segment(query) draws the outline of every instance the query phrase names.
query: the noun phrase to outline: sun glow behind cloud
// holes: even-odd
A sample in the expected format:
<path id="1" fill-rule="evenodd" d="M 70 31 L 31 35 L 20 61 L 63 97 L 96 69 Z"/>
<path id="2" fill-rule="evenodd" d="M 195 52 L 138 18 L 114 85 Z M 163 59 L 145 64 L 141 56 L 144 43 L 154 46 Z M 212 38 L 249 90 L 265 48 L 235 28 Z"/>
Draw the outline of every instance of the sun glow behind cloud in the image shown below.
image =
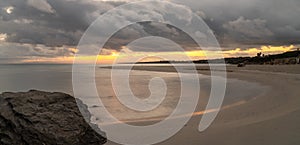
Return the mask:
<path id="1" fill-rule="evenodd" d="M 7 37 L 7 34 L 3 33 L 5 34 L 1 33 L 0 34 L 0 43 L 2 41 L 6 41 Z"/>
<path id="2" fill-rule="evenodd" d="M 102 54 L 95 56 L 83 56 L 75 58 L 80 62 L 84 64 L 88 63 L 92 63 L 96 60 L 97 64 L 110 64 L 114 63 L 114 61 L 118 59 L 121 63 L 133 62 L 137 58 L 142 58 L 140 61 L 146 62 L 165 60 L 160 58 L 169 58 L 169 60 L 180 61 L 186 61 L 187 56 L 192 60 L 197 60 L 212 59 L 219 58 L 220 55 L 223 55 L 225 57 L 237 57 L 254 56 L 258 53 L 261 52 L 266 55 L 271 54 L 284 53 L 282 52 L 290 51 L 296 48 L 293 44 L 289 46 L 262 46 L 259 48 L 251 48 L 245 49 L 237 48 L 232 50 L 216 51 L 208 51 L 200 50 L 181 52 L 139 52 L 121 53 L 114 50 L 107 54 Z M 62 57 L 46 58 L 34 57 L 26 59 L 21 63 L 53 63 L 68 64 L 72 64 L 74 60 L 74 56 L 69 56 L 67 57 Z"/>
<path id="3" fill-rule="evenodd" d="M 5 10 L 7 14 L 9 14 L 13 13 L 14 7 L 10 6 L 3 9 Z"/>
<path id="4" fill-rule="evenodd" d="M 281 53 L 293 50 L 296 47 L 293 45 L 289 45 L 291 46 L 262 46 L 259 48 L 251 48 L 244 50 L 237 48 L 233 50 L 224 51 L 223 53 L 225 56 L 226 57 L 230 57 L 247 56 L 255 56 L 256 54 L 261 52 L 266 55 L 270 54 L 274 54 Z"/>

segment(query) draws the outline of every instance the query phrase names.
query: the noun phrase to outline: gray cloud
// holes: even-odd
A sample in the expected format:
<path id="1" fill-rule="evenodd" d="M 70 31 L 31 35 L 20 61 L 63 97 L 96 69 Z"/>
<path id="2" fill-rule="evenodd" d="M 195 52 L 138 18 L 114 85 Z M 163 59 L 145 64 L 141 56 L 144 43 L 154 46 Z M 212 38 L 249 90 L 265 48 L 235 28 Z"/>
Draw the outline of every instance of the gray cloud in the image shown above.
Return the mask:
<path id="1" fill-rule="evenodd" d="M 0 43 L 0 64 L 7 63 L 18 63 L 36 58 L 40 59 L 43 58 L 63 57 L 72 56 L 74 55 L 76 51 L 75 49 L 68 46 L 56 47 L 48 47 L 44 45 L 38 44 L 34 45 L 30 44 L 10 43 L 4 42 L 6 43 Z"/>
<path id="2" fill-rule="evenodd" d="M 193 47 L 198 47 L 198 46 L 194 40 L 187 34 L 181 30 L 173 26 L 167 24 L 156 22 L 141 22 L 139 23 L 130 25 L 127 27 L 119 31 L 112 36 L 105 45 L 104 48 L 112 49 L 121 50 L 123 46 L 125 46 L 138 39 L 145 37 L 154 36 L 161 37 L 172 40 L 183 48 L 187 50 L 192 48 Z M 166 45 L 161 45 L 165 43 L 162 42 L 160 43 L 161 47 L 158 47 L 158 44 L 153 44 L 153 43 L 157 43 L 157 40 L 161 40 L 163 39 L 158 39 L 152 38 L 154 39 L 147 39 L 147 42 L 151 42 L 153 40 L 154 41 L 151 46 L 149 45 L 152 43 L 148 43 L 148 46 L 147 46 L 142 47 L 141 44 L 147 44 L 143 43 L 136 43 L 134 44 L 139 44 L 138 46 L 130 47 L 128 48 L 136 51 L 148 52 L 155 51 L 153 52 L 168 51 L 174 51 L 174 49 L 172 49 Z"/>
<path id="3" fill-rule="evenodd" d="M 32 6 L 32 7 L 44 12 L 49 13 L 54 13 L 55 11 L 46 0 L 27 0 L 27 4 L 30 6 Z"/>
<path id="4" fill-rule="evenodd" d="M 186 5 L 190 7 L 195 11 L 202 11 L 205 15 L 204 19 L 215 33 L 219 41 L 223 47 L 227 47 L 230 49 L 235 46 L 241 46 L 241 47 L 249 45 L 279 45 L 300 44 L 300 32 L 299 34 L 300 26 L 300 19 L 298 19 L 300 12 L 300 0 L 284 0 L 286 1 L 278 0 L 241 0 L 232 2 L 231 0 L 200 0 L 202 1 L 188 0 L 183 1 L 177 0 L 171 0 L 174 2 Z M 254 32 L 250 32 L 251 29 Z"/>
<path id="5" fill-rule="evenodd" d="M 199 1 L 195 0 L 171 0 L 172 2 L 185 5 L 190 8 L 197 14 L 202 17 L 215 34 L 222 47 L 229 49 L 236 47 L 245 48 L 253 46 L 266 45 L 281 45 L 300 44 L 300 19 L 298 19 L 300 12 L 300 0 L 263 0 L 241 0 L 233 2 L 229 0 L 203 0 Z M 76 46 L 84 32 L 88 27 L 98 16 L 115 7 L 125 3 L 126 2 L 116 2 L 108 1 L 102 2 L 90 0 L 0 0 L 0 34 L 7 34 L 6 43 L 13 45 L 17 44 L 22 45 L 27 44 L 31 47 L 38 45 L 45 46 L 40 49 L 50 50 L 46 48 L 57 48 L 65 46 Z M 122 46 L 127 44 L 136 39 L 142 37 L 154 35 L 168 38 L 189 48 L 194 45 L 192 40 L 185 34 L 179 30 L 171 26 L 157 23 L 142 23 L 127 27 L 117 33 L 105 46 L 109 49 L 113 49 L 120 50 Z M 149 15 L 143 14 L 141 9 L 140 14 L 130 10 L 122 12 L 123 17 L 115 17 L 110 19 L 133 19 L 136 17 L 154 17 L 158 20 L 163 19 L 150 5 L 144 7 L 154 11 L 149 11 Z M 184 20 L 189 21 L 189 17 L 182 17 L 191 12 L 183 6 L 178 6 L 175 10 L 174 7 L 166 6 L 164 11 L 173 11 L 182 15 L 169 15 L 175 20 L 181 21 Z M 20 50 L 25 48 L 14 49 L 6 45 L 8 47 L 17 53 L 26 53 Z M 53 56 L 65 53 L 46 53 Z M 112 27 L 116 24 L 106 23 Z M 199 37 L 205 35 L 198 33 Z M 1 52 L 8 53 L 6 50 Z M 31 54 L 42 55 L 38 53 Z"/>
<path id="6" fill-rule="evenodd" d="M 18 57 L 16 58 L 28 57 L 39 56 L 44 57 L 63 56 L 70 56 L 74 55 L 75 51 L 74 49 L 67 46 L 57 47 L 49 47 L 42 45 L 38 44 L 36 45 L 29 44 L 9 43 L 1 43 L 0 46 L 0 57 L 3 58 L 7 58 Z"/>
<path id="7" fill-rule="evenodd" d="M 266 26 L 266 20 L 258 19 L 248 20 L 250 19 L 246 19 L 243 17 L 241 17 L 236 20 L 232 21 L 230 21 L 222 26 L 230 32 L 237 33 L 231 35 L 238 35 L 237 37 L 242 37 L 244 36 L 252 38 L 257 38 L 273 36 L 273 34 Z M 237 36 L 233 36 L 235 37 Z"/>
<path id="8" fill-rule="evenodd" d="M 118 2 L 95 2 L 91 0 L 75 0 L 71 1 L 65 0 L 48 0 L 50 1 L 42 0 L 23 0 L 0 0 L 0 6 L 1 10 L 0 17 L 0 33 L 5 33 L 9 35 L 7 41 L 11 42 L 20 43 L 43 44 L 48 46 L 77 45 L 77 44 L 83 33 L 92 22 L 102 13 L 122 3 Z M 7 13 L 4 8 L 11 6 L 14 7 L 13 12 L 10 14 Z"/>

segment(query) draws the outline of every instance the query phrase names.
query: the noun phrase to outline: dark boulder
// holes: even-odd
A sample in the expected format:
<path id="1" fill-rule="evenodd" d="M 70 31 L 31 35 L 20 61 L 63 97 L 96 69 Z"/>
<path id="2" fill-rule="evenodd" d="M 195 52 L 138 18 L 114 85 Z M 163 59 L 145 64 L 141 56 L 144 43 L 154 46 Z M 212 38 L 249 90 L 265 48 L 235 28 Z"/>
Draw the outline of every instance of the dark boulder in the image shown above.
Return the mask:
<path id="1" fill-rule="evenodd" d="M 240 63 L 236 66 L 239 67 L 245 67 L 246 66 L 245 63 Z"/>
<path id="2" fill-rule="evenodd" d="M 89 120 L 91 116 L 86 107 L 79 99 L 77 102 L 81 107 L 82 114 L 80 113 L 74 97 L 63 93 L 50 93 L 38 91 L 28 91 L 30 92 L 14 93 L 6 93 L 0 94 L 0 144 L 3 145 L 52 145 L 56 144 L 63 145 L 80 145 L 84 144 L 89 145 L 103 144 L 107 141 L 103 132 L 101 135 L 96 132 L 101 132 L 100 130 L 94 131 L 85 120 L 84 118 Z"/>

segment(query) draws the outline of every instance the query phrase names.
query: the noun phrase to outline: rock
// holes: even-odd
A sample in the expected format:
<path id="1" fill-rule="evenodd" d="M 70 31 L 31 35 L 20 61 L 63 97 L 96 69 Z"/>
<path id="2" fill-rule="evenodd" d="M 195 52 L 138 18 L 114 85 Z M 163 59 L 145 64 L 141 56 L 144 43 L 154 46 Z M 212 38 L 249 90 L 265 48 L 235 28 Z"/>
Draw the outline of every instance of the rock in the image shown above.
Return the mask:
<path id="1" fill-rule="evenodd" d="M 90 120 L 91 115 L 87 109 L 87 106 L 82 103 L 82 101 L 78 100 L 77 101 L 83 114 L 81 114 L 77 106 L 75 98 L 69 95 L 61 93 L 50 93 L 31 90 L 33 91 L 18 93 L 6 93 L 0 94 L 0 145 L 52 145 L 56 144 L 63 145 L 96 145 L 103 144 L 107 141 L 103 132 L 101 135 L 97 133 L 102 131 L 94 131 L 84 119 Z M 98 129 L 96 125 L 92 124 L 94 127 Z"/>
<path id="2" fill-rule="evenodd" d="M 240 63 L 236 66 L 239 67 L 245 67 L 245 63 Z"/>

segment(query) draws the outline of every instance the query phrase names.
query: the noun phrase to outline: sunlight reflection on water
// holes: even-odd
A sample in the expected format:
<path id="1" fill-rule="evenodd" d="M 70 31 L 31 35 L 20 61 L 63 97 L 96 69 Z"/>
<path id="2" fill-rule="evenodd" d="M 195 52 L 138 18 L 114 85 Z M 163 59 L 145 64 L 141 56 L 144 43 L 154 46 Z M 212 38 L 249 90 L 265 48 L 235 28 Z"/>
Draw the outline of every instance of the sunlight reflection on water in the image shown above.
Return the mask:
<path id="1" fill-rule="evenodd" d="M 153 110 L 148 112 L 137 112 L 123 106 L 116 97 L 111 86 L 110 73 L 110 69 L 96 68 L 96 81 L 99 97 L 95 96 L 87 96 L 85 101 L 88 101 L 89 108 L 93 115 L 96 122 L 101 122 L 101 114 L 95 113 L 99 107 L 105 107 L 117 118 L 124 121 L 141 120 L 144 118 L 157 118 L 169 115 L 177 105 L 180 92 L 180 82 L 177 73 L 167 72 L 141 71 L 131 71 L 130 81 L 131 89 L 136 96 L 143 98 L 147 98 L 150 94 L 148 87 L 149 80 L 154 77 L 161 77 L 166 81 L 167 87 L 167 96 L 160 106 Z M 0 92 L 13 91 L 13 92 L 22 91 L 27 91 L 31 89 L 35 89 L 54 92 L 55 91 L 64 92 L 72 95 L 72 65 L 0 65 Z M 242 81 L 235 79 L 228 79 L 227 89 L 223 106 L 228 106 L 242 102 L 257 96 L 266 92 L 267 88 L 256 83 Z M 205 75 L 199 75 L 201 90 L 199 103 L 204 106 L 210 91 L 210 77 Z M 104 102 L 105 106 L 97 106 L 97 99 L 100 99 Z M 199 115 L 202 110 L 197 110 Z M 81 83 L 85 83 L 83 79 Z"/>

